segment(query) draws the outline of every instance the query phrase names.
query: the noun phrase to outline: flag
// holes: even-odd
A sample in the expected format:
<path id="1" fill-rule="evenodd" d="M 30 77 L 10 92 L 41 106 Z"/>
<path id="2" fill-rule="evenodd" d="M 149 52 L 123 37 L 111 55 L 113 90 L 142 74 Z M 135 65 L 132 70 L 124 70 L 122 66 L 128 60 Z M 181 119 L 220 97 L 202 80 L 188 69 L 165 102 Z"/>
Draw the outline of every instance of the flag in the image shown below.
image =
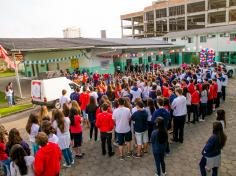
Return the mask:
<path id="1" fill-rule="evenodd" d="M 8 67 L 15 69 L 16 67 L 15 63 L 12 61 L 11 60 L 8 56 L 8 54 L 6 50 L 0 45 L 0 58 L 1 56 L 6 63 L 7 63 Z"/>

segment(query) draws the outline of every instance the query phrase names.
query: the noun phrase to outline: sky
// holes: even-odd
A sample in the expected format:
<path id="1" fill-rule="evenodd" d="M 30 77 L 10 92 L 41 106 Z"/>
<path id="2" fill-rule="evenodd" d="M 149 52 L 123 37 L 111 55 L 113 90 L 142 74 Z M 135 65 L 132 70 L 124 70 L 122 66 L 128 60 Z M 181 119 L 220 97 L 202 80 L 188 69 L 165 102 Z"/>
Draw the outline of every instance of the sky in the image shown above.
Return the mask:
<path id="1" fill-rule="evenodd" d="M 80 27 L 82 32 L 82 37 L 100 37 L 100 30 L 107 30 L 107 37 L 112 38 L 116 37 L 117 38 L 121 37 L 121 27 L 120 15 L 143 10 L 145 6 L 151 5 L 153 0 L 0 0 L 1 7 L 0 14 L 0 19 L 1 23 L 0 28 L 0 38 L 20 38 L 27 37 L 31 38 L 44 37 L 63 37 L 63 33 L 62 30 L 68 27 Z"/>

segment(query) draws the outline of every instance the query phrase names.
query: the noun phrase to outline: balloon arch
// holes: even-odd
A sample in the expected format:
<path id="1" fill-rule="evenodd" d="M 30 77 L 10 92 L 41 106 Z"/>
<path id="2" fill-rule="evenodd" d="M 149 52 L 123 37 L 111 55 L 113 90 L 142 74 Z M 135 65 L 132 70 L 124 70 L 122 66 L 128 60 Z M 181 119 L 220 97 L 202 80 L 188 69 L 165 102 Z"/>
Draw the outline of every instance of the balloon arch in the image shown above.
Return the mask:
<path id="1" fill-rule="evenodd" d="M 215 51 L 213 49 L 205 48 L 201 50 L 200 53 L 200 63 L 203 64 L 207 64 L 205 63 L 212 64 L 214 61 L 215 55 Z"/>

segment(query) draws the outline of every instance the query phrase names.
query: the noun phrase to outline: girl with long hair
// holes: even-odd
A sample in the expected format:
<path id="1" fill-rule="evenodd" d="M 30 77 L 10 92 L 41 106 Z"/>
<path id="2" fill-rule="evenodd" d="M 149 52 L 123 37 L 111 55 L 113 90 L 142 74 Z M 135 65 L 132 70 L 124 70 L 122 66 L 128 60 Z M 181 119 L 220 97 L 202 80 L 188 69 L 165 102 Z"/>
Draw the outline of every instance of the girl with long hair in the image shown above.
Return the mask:
<path id="1" fill-rule="evenodd" d="M 200 171 L 202 176 L 206 176 L 208 171 L 209 172 L 212 171 L 212 176 L 217 176 L 218 174 L 218 168 L 220 167 L 221 163 L 221 151 L 225 145 L 227 140 L 227 137 L 224 132 L 223 129 L 221 122 L 214 122 L 213 125 L 213 133 L 209 139 L 208 140 L 202 152 L 202 158 L 199 164 L 200 168 Z"/>
<path id="2" fill-rule="evenodd" d="M 223 131 L 226 127 L 225 111 L 226 110 L 221 109 L 219 110 L 217 110 L 217 116 L 216 120 L 220 122 L 221 122 L 223 129 Z"/>
<path id="3" fill-rule="evenodd" d="M 7 131 L 6 131 L 4 126 L 1 126 L 0 131 L 0 161 L 3 165 L 5 174 L 7 175 L 8 171 L 9 173 L 10 167 L 10 159 L 9 159 L 7 154 L 6 152 L 6 148 L 7 138 L 8 134 Z"/>
<path id="4" fill-rule="evenodd" d="M 79 105 L 77 101 L 73 100 L 72 102 L 71 100 L 71 108 L 73 108 L 77 109 L 78 114 L 81 115 L 82 115 L 80 106 Z"/>
<path id="5" fill-rule="evenodd" d="M 164 160 L 167 144 L 168 140 L 168 136 L 167 129 L 166 129 L 164 124 L 164 120 L 162 117 L 158 117 L 157 120 L 157 129 L 152 132 L 151 138 L 153 153 L 155 161 L 157 171 L 155 175 L 156 176 L 160 176 L 161 174 L 161 168 L 162 170 L 163 175 L 166 175 L 165 161 Z"/>
<path id="6" fill-rule="evenodd" d="M 41 123 L 43 118 L 47 116 L 49 116 L 48 110 L 47 106 L 41 106 L 39 114 L 39 119 L 38 120 L 40 125 Z"/>
<path id="7" fill-rule="evenodd" d="M 16 144 L 20 144 L 24 149 L 25 151 L 28 156 L 30 155 L 30 149 L 28 144 L 24 141 L 20 135 L 20 132 L 15 128 L 11 129 L 9 132 L 8 141 L 6 145 L 6 151 L 8 155 L 9 156 L 11 148 Z"/>
<path id="8" fill-rule="evenodd" d="M 87 105 L 86 110 L 87 115 L 88 113 L 88 117 L 90 124 L 90 131 L 89 140 L 91 140 L 93 136 L 93 131 L 95 131 L 95 133 L 94 140 L 97 141 L 98 130 L 96 126 L 95 127 L 96 119 L 96 112 L 98 108 L 97 103 L 96 105 L 96 101 L 94 97 L 90 97 L 90 103 Z"/>
<path id="9" fill-rule="evenodd" d="M 54 120 L 52 124 L 53 127 L 56 131 L 56 133 L 59 139 L 58 144 L 60 148 L 62 151 L 63 156 L 66 162 L 63 166 L 66 167 L 71 167 L 71 164 L 74 164 L 74 161 L 72 157 L 72 153 L 70 149 L 70 130 L 69 132 L 70 126 L 70 120 L 68 116 L 66 118 L 64 115 L 62 111 L 57 109 L 54 111 L 53 118 Z"/>
<path id="10" fill-rule="evenodd" d="M 70 111 L 69 117 L 71 122 L 70 126 L 70 130 L 71 134 L 73 137 L 73 149 L 75 154 L 75 158 L 76 157 L 80 158 L 84 156 L 83 155 L 81 151 L 81 148 L 80 148 L 82 144 L 82 128 L 81 123 L 83 120 L 81 116 L 80 117 L 76 108 L 71 108 Z"/>
<path id="11" fill-rule="evenodd" d="M 153 123 L 151 121 L 152 115 L 156 109 L 155 108 L 154 102 L 150 97 L 149 99 L 148 97 L 147 102 L 145 109 L 147 111 L 148 115 L 148 134 L 149 142 L 151 142 L 151 136 L 153 129 Z"/>
<path id="12" fill-rule="evenodd" d="M 5 95 L 8 102 L 8 106 L 12 106 L 13 104 L 13 92 L 9 85 L 7 85 L 5 89 Z"/>
<path id="13" fill-rule="evenodd" d="M 48 141 L 54 143 L 58 144 L 58 140 L 59 140 L 57 136 L 55 135 L 56 131 L 52 126 L 52 123 L 50 121 L 46 120 L 45 119 L 42 123 L 42 124 L 41 128 L 42 132 L 46 133 L 48 136 Z"/>
<path id="14" fill-rule="evenodd" d="M 40 128 L 39 123 L 39 116 L 37 114 L 31 113 L 27 122 L 26 126 L 26 130 L 29 135 L 29 137 L 31 144 L 34 155 L 35 155 L 39 148 L 39 147 L 35 142 L 35 137 L 36 137 L 38 133 Z"/>
<path id="15" fill-rule="evenodd" d="M 34 158 L 33 156 L 28 156 L 23 148 L 20 144 L 15 144 L 11 149 L 10 153 L 10 157 L 12 161 L 10 165 L 10 168 L 11 176 L 21 176 L 25 175 L 30 176 L 34 176 L 34 172 L 33 168 Z"/>

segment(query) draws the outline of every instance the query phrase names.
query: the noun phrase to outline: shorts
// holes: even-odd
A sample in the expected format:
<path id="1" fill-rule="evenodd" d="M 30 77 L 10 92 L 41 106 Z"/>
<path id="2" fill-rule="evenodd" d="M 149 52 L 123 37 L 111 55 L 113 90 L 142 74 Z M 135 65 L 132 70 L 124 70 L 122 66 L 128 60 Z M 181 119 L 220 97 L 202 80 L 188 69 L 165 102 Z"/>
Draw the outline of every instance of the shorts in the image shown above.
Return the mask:
<path id="1" fill-rule="evenodd" d="M 72 134 L 73 138 L 74 144 L 73 148 L 81 147 L 82 143 L 82 132 L 80 133 L 74 133 Z"/>
<path id="2" fill-rule="evenodd" d="M 129 142 L 132 141 L 132 134 L 130 130 L 129 132 L 125 133 L 116 133 L 117 135 L 118 145 L 120 145 L 120 146 L 124 144 L 125 142 Z"/>
<path id="3" fill-rule="evenodd" d="M 138 145 L 142 145 L 146 143 L 148 143 L 149 139 L 148 141 L 148 130 L 145 131 L 141 133 L 139 133 L 135 132 L 135 136 L 137 144 Z"/>

